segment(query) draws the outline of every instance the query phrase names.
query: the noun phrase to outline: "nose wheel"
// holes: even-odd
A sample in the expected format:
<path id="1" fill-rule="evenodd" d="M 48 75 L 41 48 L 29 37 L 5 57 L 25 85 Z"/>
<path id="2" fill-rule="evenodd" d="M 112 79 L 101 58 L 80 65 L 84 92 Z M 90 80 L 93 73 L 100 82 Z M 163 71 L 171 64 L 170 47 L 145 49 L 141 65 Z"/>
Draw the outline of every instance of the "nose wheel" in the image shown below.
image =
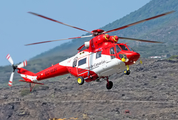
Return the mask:
<path id="1" fill-rule="evenodd" d="M 126 65 L 127 69 L 125 71 L 124 69 L 124 74 L 127 75 L 129 75 L 130 74 L 129 65 Z"/>
<path id="2" fill-rule="evenodd" d="M 124 74 L 127 75 L 129 75 L 130 74 L 130 70 L 124 70 Z"/>

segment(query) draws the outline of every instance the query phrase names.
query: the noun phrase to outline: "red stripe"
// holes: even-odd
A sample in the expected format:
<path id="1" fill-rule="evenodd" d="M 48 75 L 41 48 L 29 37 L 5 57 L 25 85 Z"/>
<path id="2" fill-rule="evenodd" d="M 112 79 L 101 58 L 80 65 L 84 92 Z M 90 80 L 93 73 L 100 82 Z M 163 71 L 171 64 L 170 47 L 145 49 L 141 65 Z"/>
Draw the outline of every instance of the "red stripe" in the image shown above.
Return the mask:
<path id="1" fill-rule="evenodd" d="M 6 57 L 8 60 L 10 57 L 9 53 Z"/>
<path id="2" fill-rule="evenodd" d="M 9 83 L 12 83 L 12 81 L 9 81 Z"/>
<path id="3" fill-rule="evenodd" d="M 11 86 L 13 85 L 9 84 L 7 85 Z"/>
<path id="4" fill-rule="evenodd" d="M 9 54 L 5 57 L 8 58 Z"/>

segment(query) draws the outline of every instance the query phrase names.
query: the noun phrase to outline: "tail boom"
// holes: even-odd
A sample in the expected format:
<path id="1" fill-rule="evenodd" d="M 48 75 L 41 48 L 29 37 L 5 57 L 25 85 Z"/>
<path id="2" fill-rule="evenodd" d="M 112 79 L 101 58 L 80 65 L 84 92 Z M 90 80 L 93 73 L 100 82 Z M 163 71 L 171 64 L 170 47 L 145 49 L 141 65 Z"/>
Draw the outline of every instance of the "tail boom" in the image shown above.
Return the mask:
<path id="1" fill-rule="evenodd" d="M 47 79 L 48 78 L 55 77 L 61 75 L 67 74 L 69 73 L 67 67 L 59 64 L 55 64 L 57 65 L 54 65 L 48 68 L 37 73 L 36 74 L 27 70 L 23 68 L 17 68 L 18 70 L 18 72 L 24 80 L 20 80 L 21 82 L 25 82 L 30 83 L 38 84 L 37 82 L 41 80 Z"/>
<path id="2" fill-rule="evenodd" d="M 67 74 L 69 73 L 67 67 L 59 64 L 55 64 L 57 65 L 54 65 L 48 68 L 37 73 L 36 72 L 37 80 L 41 80 L 49 78 L 58 76 L 62 75 Z"/>

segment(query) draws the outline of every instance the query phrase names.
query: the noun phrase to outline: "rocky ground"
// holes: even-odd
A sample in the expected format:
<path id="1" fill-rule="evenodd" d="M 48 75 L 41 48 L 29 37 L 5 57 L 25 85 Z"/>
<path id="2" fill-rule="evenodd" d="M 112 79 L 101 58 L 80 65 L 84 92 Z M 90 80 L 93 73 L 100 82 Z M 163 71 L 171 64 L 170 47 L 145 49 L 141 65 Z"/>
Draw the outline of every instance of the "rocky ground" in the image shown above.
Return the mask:
<path id="1" fill-rule="evenodd" d="M 50 82 L 50 80 L 44 81 L 45 85 L 41 86 L 38 84 L 30 94 L 29 91 L 28 84 L 18 86 L 14 86 L 11 88 L 1 88 L 0 99 L 0 120 L 48 120 L 51 118 L 57 118 L 75 120 L 178 120 L 178 60 L 173 61 L 167 60 L 162 60 L 144 59 L 142 64 L 137 64 L 130 67 L 131 71 L 131 75 L 117 74 L 110 76 L 110 80 L 115 84 L 111 90 L 106 90 L 106 81 L 94 82 L 86 83 L 81 86 L 78 85 L 76 79 L 70 75 L 56 82 Z"/>

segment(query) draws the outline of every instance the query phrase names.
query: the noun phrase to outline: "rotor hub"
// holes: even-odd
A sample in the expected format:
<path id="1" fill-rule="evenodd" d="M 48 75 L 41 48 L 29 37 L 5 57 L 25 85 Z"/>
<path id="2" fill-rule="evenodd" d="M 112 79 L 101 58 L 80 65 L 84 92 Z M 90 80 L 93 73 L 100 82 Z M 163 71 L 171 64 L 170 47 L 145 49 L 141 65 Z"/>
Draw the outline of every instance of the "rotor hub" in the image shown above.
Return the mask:
<path id="1" fill-rule="evenodd" d="M 103 34 L 104 32 L 105 31 L 101 29 L 97 29 L 90 32 L 94 35 L 92 36 L 97 36 Z"/>

